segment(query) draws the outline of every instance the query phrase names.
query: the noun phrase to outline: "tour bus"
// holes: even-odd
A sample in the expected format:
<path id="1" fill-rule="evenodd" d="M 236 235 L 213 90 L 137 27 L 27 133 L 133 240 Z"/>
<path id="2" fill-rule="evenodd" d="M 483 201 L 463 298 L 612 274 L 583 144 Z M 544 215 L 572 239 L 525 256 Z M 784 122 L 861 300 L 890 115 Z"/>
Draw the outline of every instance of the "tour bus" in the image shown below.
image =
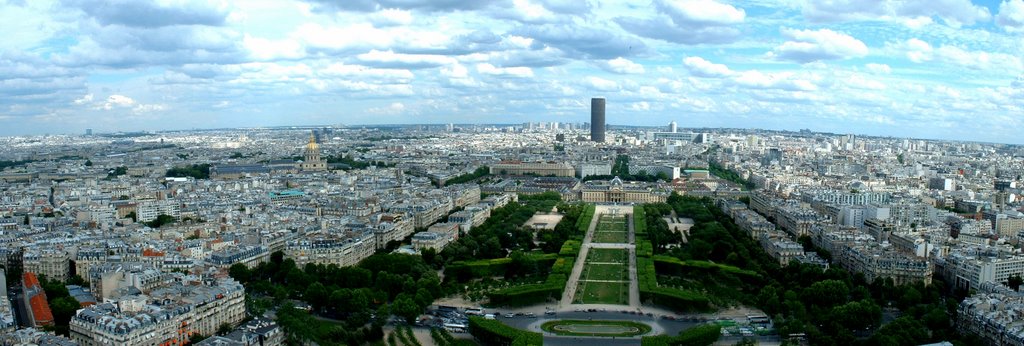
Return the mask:
<path id="1" fill-rule="evenodd" d="M 481 308 L 467 308 L 465 312 L 466 315 L 484 315 L 484 310 Z"/>

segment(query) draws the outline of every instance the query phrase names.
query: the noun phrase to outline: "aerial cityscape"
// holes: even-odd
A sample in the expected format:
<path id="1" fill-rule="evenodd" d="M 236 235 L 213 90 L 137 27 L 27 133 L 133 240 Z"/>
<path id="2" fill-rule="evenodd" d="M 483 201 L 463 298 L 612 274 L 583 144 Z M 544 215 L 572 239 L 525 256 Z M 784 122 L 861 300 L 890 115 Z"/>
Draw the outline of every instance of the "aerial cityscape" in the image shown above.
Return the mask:
<path id="1" fill-rule="evenodd" d="M 9 33 L 0 54 L 0 346 L 242 345 L 1024 345 L 1024 143 L 1020 136 L 1024 123 L 1024 1 L 782 1 L 658 0 L 647 2 L 524 0 L 466 2 L 441 0 L 275 1 L 48 1 L 0 2 L 0 27 Z"/>

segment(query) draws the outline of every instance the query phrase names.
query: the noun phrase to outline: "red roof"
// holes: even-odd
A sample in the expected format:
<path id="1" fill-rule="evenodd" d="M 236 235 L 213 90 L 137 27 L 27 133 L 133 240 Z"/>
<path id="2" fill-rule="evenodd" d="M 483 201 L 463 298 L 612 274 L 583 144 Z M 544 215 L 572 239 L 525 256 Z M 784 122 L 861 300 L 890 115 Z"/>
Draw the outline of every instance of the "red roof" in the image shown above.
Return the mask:
<path id="1" fill-rule="evenodd" d="M 36 327 L 37 326 L 53 325 L 54 319 L 45 294 L 39 283 L 38 279 L 34 273 L 28 272 L 23 275 L 24 284 L 26 288 L 35 288 L 36 294 L 29 299 L 31 310 Z"/>

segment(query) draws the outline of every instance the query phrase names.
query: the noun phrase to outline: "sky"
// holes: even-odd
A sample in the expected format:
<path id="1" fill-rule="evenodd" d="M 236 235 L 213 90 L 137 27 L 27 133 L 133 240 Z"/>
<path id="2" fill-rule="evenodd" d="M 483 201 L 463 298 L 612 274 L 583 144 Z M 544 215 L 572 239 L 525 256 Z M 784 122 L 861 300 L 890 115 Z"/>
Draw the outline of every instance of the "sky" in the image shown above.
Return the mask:
<path id="1" fill-rule="evenodd" d="M 780 129 L 1024 144 L 1024 0 L 747 0 L 641 0 L 619 1 L 567 0 L 275 0 L 202 1 L 176 0 L 0 0 L 0 135 L 97 132 L 326 124 L 589 122 L 590 97 L 607 97 L 607 123 L 626 125 L 665 125 L 674 120 L 683 128 L 715 127 Z"/>

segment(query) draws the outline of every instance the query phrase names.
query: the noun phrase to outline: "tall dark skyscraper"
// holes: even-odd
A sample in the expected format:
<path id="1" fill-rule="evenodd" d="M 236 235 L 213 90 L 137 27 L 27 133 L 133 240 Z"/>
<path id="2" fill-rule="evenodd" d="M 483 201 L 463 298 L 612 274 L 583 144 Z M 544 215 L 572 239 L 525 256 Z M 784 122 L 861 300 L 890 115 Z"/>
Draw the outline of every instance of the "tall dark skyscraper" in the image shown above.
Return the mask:
<path id="1" fill-rule="evenodd" d="M 605 128 L 606 124 L 605 113 L 605 98 L 592 98 L 591 103 L 591 140 L 595 142 L 605 142 Z"/>

